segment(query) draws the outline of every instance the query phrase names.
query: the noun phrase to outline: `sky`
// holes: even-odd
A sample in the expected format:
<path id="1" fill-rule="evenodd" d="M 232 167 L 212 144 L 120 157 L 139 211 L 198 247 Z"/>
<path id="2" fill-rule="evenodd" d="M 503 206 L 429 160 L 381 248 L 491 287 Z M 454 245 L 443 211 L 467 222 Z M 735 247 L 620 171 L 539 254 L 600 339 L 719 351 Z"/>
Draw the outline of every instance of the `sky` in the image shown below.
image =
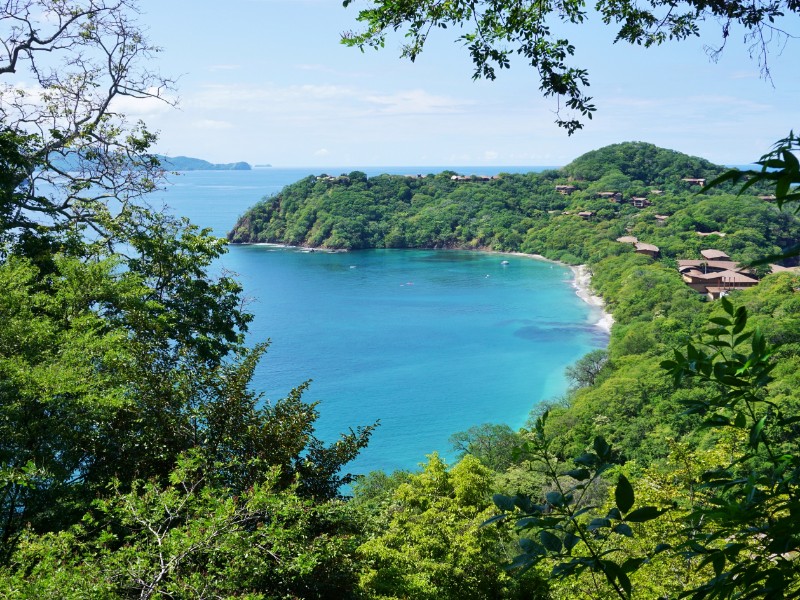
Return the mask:
<path id="1" fill-rule="evenodd" d="M 224 4 L 205 0 L 140 0 L 140 21 L 151 41 L 162 48 L 152 66 L 177 79 L 177 108 L 148 101 L 130 105 L 127 113 L 160 133 L 156 151 L 172 156 L 192 156 L 219 163 L 241 161 L 278 167 L 379 166 L 563 166 L 587 151 L 623 141 L 644 141 L 730 166 L 753 162 L 797 125 L 800 62 L 794 61 L 800 40 L 792 40 L 770 56 L 771 82 L 760 79 L 758 62 L 749 58 L 742 31 L 733 31 L 721 60 L 712 63 L 703 48 L 718 41 L 718 29 L 710 26 L 700 38 L 649 49 L 613 42 L 615 31 L 599 23 L 569 27 L 555 24 L 577 46 L 575 64 L 589 70 L 591 96 L 598 109 L 593 119 L 571 137 L 554 124 L 555 99 L 541 97 L 536 71 L 517 60 L 494 81 L 472 80 L 472 64 L 454 29 L 438 32 L 415 63 L 400 58 L 401 35 L 390 37 L 382 51 L 350 49 L 339 42 L 342 32 L 360 29 L 355 17 L 367 0 L 357 0 L 346 9 L 339 0 L 226 0 Z M 800 19 L 784 26 L 800 34 Z"/>

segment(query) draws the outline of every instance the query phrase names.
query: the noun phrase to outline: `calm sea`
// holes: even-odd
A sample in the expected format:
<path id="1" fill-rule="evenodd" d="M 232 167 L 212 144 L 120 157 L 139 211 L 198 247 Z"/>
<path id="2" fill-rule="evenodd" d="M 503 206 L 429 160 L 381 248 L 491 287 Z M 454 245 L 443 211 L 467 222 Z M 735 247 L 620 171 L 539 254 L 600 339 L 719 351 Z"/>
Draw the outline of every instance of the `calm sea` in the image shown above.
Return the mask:
<path id="1" fill-rule="evenodd" d="M 319 402 L 318 435 L 329 442 L 353 427 L 380 420 L 381 425 L 353 467 L 358 473 L 378 469 L 415 468 L 433 450 L 452 458 L 449 436 L 487 421 L 520 427 L 536 403 L 562 395 L 566 387 L 563 369 L 590 350 L 607 345 L 607 336 L 594 325 L 601 315 L 576 296 L 570 271 L 562 266 L 523 257 L 454 251 L 375 250 L 333 254 L 258 246 L 232 246 L 219 267 L 237 273 L 255 316 L 249 338 L 253 343 L 270 339 L 270 349 L 257 370 L 252 386 L 268 401 L 278 400 L 299 383 L 313 381 L 304 399 Z M 175 177 L 165 192 L 157 194 L 153 203 L 165 202 L 173 211 L 222 237 L 249 206 L 295 180 L 324 170 L 271 168 L 248 171 L 188 172 Z M 449 168 L 465 175 L 536 170 L 516 168 Z M 438 172 L 444 168 L 361 169 L 370 175 L 386 172 L 405 174 Z M 331 175 L 354 169 L 324 169 Z"/>

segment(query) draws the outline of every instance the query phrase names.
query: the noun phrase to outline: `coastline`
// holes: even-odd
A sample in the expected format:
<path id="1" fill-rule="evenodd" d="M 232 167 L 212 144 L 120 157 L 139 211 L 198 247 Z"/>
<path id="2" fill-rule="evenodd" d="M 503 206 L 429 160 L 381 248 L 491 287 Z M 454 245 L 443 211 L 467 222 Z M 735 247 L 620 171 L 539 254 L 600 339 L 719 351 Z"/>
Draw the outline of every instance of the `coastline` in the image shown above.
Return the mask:
<path id="1" fill-rule="evenodd" d="M 594 325 L 609 335 L 614 322 L 612 314 L 605 310 L 605 303 L 601 297 L 592 293 L 591 286 L 591 273 L 587 265 L 571 265 L 536 254 L 531 254 L 519 252 L 502 252 L 489 250 L 489 252 L 506 255 L 530 258 L 569 267 L 573 274 L 573 279 L 572 284 L 576 291 L 576 295 L 582 300 L 591 306 L 600 310 L 601 317 Z"/>
<path id="2" fill-rule="evenodd" d="M 605 310 L 605 304 L 602 298 L 592 293 L 591 288 L 591 273 L 586 265 L 569 266 L 574 275 L 573 284 L 576 290 L 576 294 L 589 305 L 596 307 L 601 310 L 601 317 L 596 324 L 597 327 L 610 334 L 612 326 L 614 322 L 613 316 Z"/>

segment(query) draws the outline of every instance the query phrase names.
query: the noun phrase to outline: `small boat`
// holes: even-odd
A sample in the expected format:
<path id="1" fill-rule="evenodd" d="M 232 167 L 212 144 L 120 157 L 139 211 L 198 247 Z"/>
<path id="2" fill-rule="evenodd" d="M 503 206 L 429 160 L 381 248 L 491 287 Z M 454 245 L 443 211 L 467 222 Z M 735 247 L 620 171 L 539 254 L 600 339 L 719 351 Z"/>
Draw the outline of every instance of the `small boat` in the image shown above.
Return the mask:
<path id="1" fill-rule="evenodd" d="M 501 265 L 505 266 L 509 264 L 509 261 L 507 260 L 503 260 L 502 262 L 501 260 Z"/>

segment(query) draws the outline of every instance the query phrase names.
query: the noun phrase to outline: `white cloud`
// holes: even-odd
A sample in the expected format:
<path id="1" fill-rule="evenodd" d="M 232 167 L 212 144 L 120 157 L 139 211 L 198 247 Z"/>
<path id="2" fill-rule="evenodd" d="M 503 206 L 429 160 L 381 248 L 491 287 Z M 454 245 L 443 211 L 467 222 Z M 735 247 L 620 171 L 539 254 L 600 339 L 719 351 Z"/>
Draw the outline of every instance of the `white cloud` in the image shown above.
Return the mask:
<path id="1" fill-rule="evenodd" d="M 484 154 L 484 159 L 488 161 L 496 160 L 499 156 L 499 153 L 495 151 L 485 151 Z"/>
<path id="2" fill-rule="evenodd" d="M 270 85 L 259 86 L 243 85 L 210 84 L 205 86 L 200 91 L 186 96 L 184 104 L 187 108 L 198 109 L 256 112 L 300 112 L 310 103 L 334 99 L 353 98 L 357 92 L 345 86 L 331 85 L 298 85 L 285 87 Z"/>
<path id="3" fill-rule="evenodd" d="M 209 119 L 204 119 L 202 120 L 194 121 L 192 124 L 193 127 L 201 129 L 212 130 L 225 130 L 230 129 L 234 126 L 230 122 L 226 121 L 217 120 Z"/>
<path id="4" fill-rule="evenodd" d="M 167 113 L 175 109 L 173 105 L 177 102 L 177 98 L 171 95 L 164 95 L 163 100 L 156 97 L 140 98 L 136 98 L 128 96 L 116 96 L 112 102 L 112 109 L 129 117 L 145 120 L 160 115 Z M 156 88 L 150 88 L 147 92 L 155 95 L 159 93 Z"/>
<path id="5" fill-rule="evenodd" d="M 456 99 L 451 97 L 431 94 L 423 90 L 416 90 L 402 91 L 391 94 L 377 95 L 369 95 L 364 98 L 365 102 L 374 105 L 381 114 L 451 114 L 463 112 L 465 107 L 473 103 Z"/>
<path id="6" fill-rule="evenodd" d="M 329 155 L 330 154 L 328 150 L 324 148 L 314 151 L 313 155 L 317 157 L 325 157 Z"/>

